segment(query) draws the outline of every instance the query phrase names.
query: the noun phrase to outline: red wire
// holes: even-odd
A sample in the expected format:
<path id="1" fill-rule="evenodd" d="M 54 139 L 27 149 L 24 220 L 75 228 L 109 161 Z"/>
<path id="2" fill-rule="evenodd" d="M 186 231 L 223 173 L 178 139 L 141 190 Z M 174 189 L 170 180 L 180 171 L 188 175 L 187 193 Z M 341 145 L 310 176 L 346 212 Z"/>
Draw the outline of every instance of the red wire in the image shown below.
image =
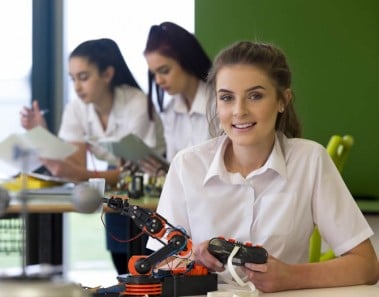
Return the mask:
<path id="1" fill-rule="evenodd" d="M 111 237 L 113 239 L 118 242 L 123 243 L 128 243 L 137 239 L 143 235 L 144 233 L 142 230 L 140 233 L 133 237 L 129 239 L 120 239 L 115 236 L 111 233 L 107 227 L 103 217 L 104 215 L 104 211 L 102 211 L 101 216 L 101 220 L 104 226 L 106 231 Z"/>

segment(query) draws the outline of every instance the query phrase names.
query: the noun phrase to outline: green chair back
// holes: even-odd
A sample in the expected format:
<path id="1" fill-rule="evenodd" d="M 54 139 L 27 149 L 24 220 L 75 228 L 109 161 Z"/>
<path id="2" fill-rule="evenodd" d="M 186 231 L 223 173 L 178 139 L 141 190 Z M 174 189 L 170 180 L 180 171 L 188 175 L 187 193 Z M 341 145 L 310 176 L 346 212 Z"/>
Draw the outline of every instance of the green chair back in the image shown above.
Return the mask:
<path id="1" fill-rule="evenodd" d="M 337 135 L 333 135 L 330 139 L 326 148 L 327 152 L 331 157 L 340 173 L 342 173 L 342 170 L 353 145 L 355 139 L 350 135 L 341 136 Z M 328 260 L 336 257 L 331 249 L 323 253 L 321 252 L 322 241 L 321 236 L 316 225 L 310 238 L 309 253 L 309 262 L 318 262 Z"/>
<path id="2" fill-rule="evenodd" d="M 342 137 L 338 135 L 333 135 L 330 139 L 328 144 L 326 148 L 327 151 L 331 157 L 340 173 L 342 173 L 342 170 L 349 154 L 353 145 L 354 141 L 353 137 L 350 135 L 346 135 Z"/>

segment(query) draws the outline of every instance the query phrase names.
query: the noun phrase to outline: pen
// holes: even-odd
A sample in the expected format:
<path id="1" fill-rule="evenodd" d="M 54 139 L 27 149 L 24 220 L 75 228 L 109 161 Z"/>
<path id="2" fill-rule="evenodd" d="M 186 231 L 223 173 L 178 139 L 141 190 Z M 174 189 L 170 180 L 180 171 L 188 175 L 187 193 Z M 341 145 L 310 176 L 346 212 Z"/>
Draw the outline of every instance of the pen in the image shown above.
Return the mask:
<path id="1" fill-rule="evenodd" d="M 40 115 L 42 115 L 42 116 L 48 113 L 50 111 L 47 109 L 44 109 L 40 110 Z"/>

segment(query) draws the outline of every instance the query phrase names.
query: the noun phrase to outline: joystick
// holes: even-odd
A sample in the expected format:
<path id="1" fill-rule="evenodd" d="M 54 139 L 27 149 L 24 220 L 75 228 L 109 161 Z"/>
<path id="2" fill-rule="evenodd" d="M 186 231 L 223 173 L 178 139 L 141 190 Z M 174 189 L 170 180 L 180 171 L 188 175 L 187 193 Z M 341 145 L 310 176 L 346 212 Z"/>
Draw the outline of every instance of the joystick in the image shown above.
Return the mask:
<path id="1" fill-rule="evenodd" d="M 209 242 L 208 247 L 208 251 L 220 261 L 224 264 L 228 263 L 227 262 L 228 258 L 235 246 L 239 246 L 240 247 L 238 251 L 232 260 L 233 265 L 242 266 L 246 263 L 250 263 L 263 264 L 267 262 L 268 254 L 266 250 L 262 247 L 257 245 L 253 245 L 250 243 L 246 243 L 244 244 L 233 239 L 229 239 L 227 240 L 222 237 L 213 237 Z"/>

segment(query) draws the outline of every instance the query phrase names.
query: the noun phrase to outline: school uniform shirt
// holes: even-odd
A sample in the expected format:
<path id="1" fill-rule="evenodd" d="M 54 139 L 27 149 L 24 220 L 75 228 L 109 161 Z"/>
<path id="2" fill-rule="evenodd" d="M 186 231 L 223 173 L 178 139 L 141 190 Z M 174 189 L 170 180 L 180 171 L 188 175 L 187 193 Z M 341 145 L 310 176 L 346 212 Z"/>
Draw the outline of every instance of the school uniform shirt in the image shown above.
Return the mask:
<path id="1" fill-rule="evenodd" d="M 177 152 L 182 149 L 198 144 L 210 138 L 208 122 L 206 116 L 206 108 L 208 97 L 208 93 L 206 90 L 206 85 L 203 81 L 199 81 L 198 89 L 197 90 L 194 101 L 189 112 L 184 99 L 181 95 L 174 95 L 166 108 L 161 114 L 164 128 L 164 132 L 167 150 L 167 160 L 171 161 Z"/>
<path id="2" fill-rule="evenodd" d="M 196 245 L 215 236 L 222 236 L 244 242 L 250 242 L 261 245 L 267 249 L 268 253 L 287 263 L 300 263 L 308 262 L 309 239 L 315 224 L 319 227 L 322 237 L 331 247 L 337 256 L 343 254 L 371 236 L 373 232 L 365 219 L 324 147 L 310 140 L 282 136 L 280 141 L 277 133 L 272 152 L 263 167 L 251 172 L 245 179 L 238 173 L 231 173 L 226 170 L 224 162 L 224 152 L 229 140 L 225 135 L 179 152 L 171 164 L 157 210 L 168 222 L 177 227 L 183 227 Z M 160 247 L 157 241 L 149 239 L 148 248 L 154 250 Z"/>
<path id="3" fill-rule="evenodd" d="M 107 151 L 108 147 L 104 143 L 107 141 L 118 141 L 131 132 L 140 138 L 150 147 L 154 148 L 157 153 L 163 154 L 165 150 L 165 145 L 162 122 L 159 116 L 155 114 L 154 121 L 149 121 L 147 110 L 147 97 L 141 90 L 127 85 L 115 87 L 114 102 L 109 115 L 108 124 L 106 130 L 103 129 L 99 118 L 92 103 L 88 104 L 79 99 L 72 100 L 65 107 L 59 132 L 59 137 L 69 142 L 86 142 L 90 144 L 90 150 L 98 159 L 108 161 L 109 164 L 114 165 L 117 163 L 115 157 Z"/>

